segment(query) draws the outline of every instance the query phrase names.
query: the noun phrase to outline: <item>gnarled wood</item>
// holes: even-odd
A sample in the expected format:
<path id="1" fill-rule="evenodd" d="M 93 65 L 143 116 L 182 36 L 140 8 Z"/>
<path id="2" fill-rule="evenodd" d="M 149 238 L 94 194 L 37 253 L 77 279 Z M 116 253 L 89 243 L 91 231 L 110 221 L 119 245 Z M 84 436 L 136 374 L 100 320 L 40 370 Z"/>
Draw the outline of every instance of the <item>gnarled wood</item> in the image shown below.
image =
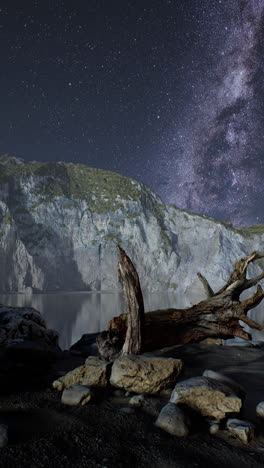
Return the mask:
<path id="1" fill-rule="evenodd" d="M 134 266 L 130 259 L 122 248 L 118 246 L 119 255 L 118 272 L 124 295 L 126 301 L 127 315 L 127 328 L 125 340 L 121 354 L 139 354 L 142 352 L 145 316 L 144 311 L 144 303 L 138 275 Z"/>
<path id="2" fill-rule="evenodd" d="M 246 274 L 248 266 L 251 262 L 264 257 L 264 253 L 254 252 L 252 254 L 235 262 L 234 269 L 228 281 L 218 292 L 214 292 L 206 279 L 198 272 L 198 276 L 205 288 L 208 299 L 186 309 L 172 309 L 151 311 L 145 314 L 145 333 L 144 350 L 154 349 L 160 347 L 176 344 L 183 344 L 209 337 L 220 337 L 225 339 L 235 337 L 239 337 L 247 340 L 251 340 L 251 335 L 243 330 L 240 321 L 255 329 L 261 330 L 263 328 L 247 316 L 247 312 L 260 303 L 264 296 L 263 290 L 259 284 L 255 295 L 241 302 L 239 300 L 240 294 L 245 290 L 257 284 L 264 276 L 264 272 L 252 279 L 247 279 Z M 132 333 L 133 321 L 130 316 L 131 306 L 128 306 L 128 315 L 122 315 L 111 320 L 109 324 L 109 329 L 118 331 L 123 341 L 129 337 L 130 345 L 125 347 L 125 352 L 132 352 L 134 339 Z M 128 304 L 132 304 L 140 287 L 138 280 L 130 280 L 127 274 L 126 279 L 126 286 L 123 290 L 127 299 Z M 133 265 L 121 248 L 123 258 Z M 138 353 L 141 347 L 137 347 Z M 141 320 L 141 331 L 143 322 Z"/>

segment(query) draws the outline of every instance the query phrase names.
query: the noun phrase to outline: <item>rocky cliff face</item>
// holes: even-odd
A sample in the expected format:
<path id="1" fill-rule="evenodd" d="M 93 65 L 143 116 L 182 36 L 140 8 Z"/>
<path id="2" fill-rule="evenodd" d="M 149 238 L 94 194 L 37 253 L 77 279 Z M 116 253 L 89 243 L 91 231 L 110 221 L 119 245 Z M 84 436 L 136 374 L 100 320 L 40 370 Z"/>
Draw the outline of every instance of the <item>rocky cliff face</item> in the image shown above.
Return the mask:
<path id="1" fill-rule="evenodd" d="M 204 298 L 202 287 L 196 275 L 197 270 L 207 277 L 213 288 L 220 287 L 227 278 L 236 259 L 254 250 L 264 250 L 264 225 L 236 230 L 231 226 L 206 217 L 200 216 L 163 204 L 159 197 L 143 184 L 115 173 L 75 164 L 28 162 L 4 156 L 0 160 L 0 255 L 1 261 L 0 292 L 24 291 L 29 288 L 35 291 L 74 290 L 105 290 L 118 288 L 116 243 L 120 244 L 127 252 L 137 267 L 143 289 L 151 291 L 175 291 L 179 299 L 179 306 L 183 307 Z M 252 274 L 259 272 L 262 265 L 252 266 Z"/>

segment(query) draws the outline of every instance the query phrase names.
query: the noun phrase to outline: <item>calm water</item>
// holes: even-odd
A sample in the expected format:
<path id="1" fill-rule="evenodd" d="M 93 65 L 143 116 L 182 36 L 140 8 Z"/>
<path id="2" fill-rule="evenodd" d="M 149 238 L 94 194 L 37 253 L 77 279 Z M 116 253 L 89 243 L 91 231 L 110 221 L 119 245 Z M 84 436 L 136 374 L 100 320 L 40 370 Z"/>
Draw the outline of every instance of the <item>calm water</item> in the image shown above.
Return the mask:
<path id="1" fill-rule="evenodd" d="M 46 321 L 47 326 L 58 331 L 60 336 L 59 342 L 62 349 L 67 349 L 74 343 L 79 340 L 84 333 L 90 333 L 105 330 L 108 322 L 112 317 L 116 316 L 125 311 L 122 297 L 117 293 L 108 292 L 100 293 L 85 293 L 34 294 L 30 295 L 19 294 L 9 295 L 0 295 L 0 303 L 10 306 L 32 306 L 42 314 Z M 179 307 L 176 295 L 171 294 L 153 293 L 144 295 L 145 311 L 162 308 Z"/>
<path id="2" fill-rule="evenodd" d="M 10 306 L 32 306 L 42 314 L 46 321 L 47 326 L 58 331 L 60 336 L 59 342 L 62 349 L 67 349 L 74 343 L 79 340 L 84 333 L 90 333 L 105 330 L 108 322 L 112 317 L 116 316 L 125 311 L 124 306 L 123 299 L 120 294 L 111 292 L 97 293 L 85 293 L 72 293 L 40 294 L 26 295 L 22 294 L 14 295 L 0 295 L 0 303 Z M 144 293 L 145 311 L 158 309 L 175 308 L 182 308 L 183 306 L 175 294 L 157 293 Z M 250 315 L 259 323 L 264 324 L 264 316 L 263 307 L 258 306 Z M 252 336 L 254 340 L 264 340 L 264 336 L 263 332 L 253 331 Z M 246 331 L 250 330 L 245 326 Z"/>

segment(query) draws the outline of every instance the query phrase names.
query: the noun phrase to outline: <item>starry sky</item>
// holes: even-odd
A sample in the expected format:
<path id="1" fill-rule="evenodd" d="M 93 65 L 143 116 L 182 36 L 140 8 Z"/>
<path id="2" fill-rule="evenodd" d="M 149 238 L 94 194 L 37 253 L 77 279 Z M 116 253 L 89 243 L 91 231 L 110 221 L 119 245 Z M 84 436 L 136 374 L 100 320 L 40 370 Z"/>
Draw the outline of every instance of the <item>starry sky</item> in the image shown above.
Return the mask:
<path id="1" fill-rule="evenodd" d="M 264 172 L 264 0 L 26 0 L 0 0 L 0 153 L 13 155 L 29 160 L 79 162 L 94 167 L 112 170 L 144 182 L 160 195 L 164 202 L 230 222 L 237 226 L 264 223 L 264 191 L 262 187 Z"/>

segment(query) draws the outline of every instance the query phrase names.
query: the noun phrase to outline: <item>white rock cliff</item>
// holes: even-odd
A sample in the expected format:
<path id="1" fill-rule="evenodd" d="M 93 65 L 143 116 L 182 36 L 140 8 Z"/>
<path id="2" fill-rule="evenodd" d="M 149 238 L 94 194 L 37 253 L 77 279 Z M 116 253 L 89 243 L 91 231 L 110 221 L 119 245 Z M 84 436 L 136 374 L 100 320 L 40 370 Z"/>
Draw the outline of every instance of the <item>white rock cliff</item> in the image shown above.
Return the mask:
<path id="1" fill-rule="evenodd" d="M 70 290 L 110 290 L 119 288 L 117 273 L 117 242 L 125 249 L 137 268 L 143 289 L 150 291 L 176 291 L 180 308 L 204 299 L 204 291 L 196 275 L 198 271 L 205 275 L 213 288 L 219 288 L 226 281 L 236 259 L 247 255 L 254 250 L 264 250 L 264 225 L 235 230 L 230 224 L 220 222 L 208 217 L 196 215 L 172 206 L 165 206 L 160 198 L 145 185 L 134 180 L 109 171 L 105 171 L 75 164 L 28 162 L 3 155 L 0 159 L 0 255 L 1 261 L 0 292 Z M 259 273 L 264 265 L 261 261 L 250 267 L 251 274 Z"/>

